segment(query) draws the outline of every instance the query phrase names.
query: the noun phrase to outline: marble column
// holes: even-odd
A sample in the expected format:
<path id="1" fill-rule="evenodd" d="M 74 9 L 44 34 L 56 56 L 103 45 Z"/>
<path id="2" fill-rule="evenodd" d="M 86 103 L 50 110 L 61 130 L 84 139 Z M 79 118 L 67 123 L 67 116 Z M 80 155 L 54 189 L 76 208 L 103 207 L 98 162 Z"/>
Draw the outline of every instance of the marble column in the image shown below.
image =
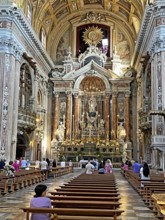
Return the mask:
<path id="1" fill-rule="evenodd" d="M 2 107 L 0 111 L 0 119 L 1 123 L 0 128 L 0 158 L 4 158 L 8 160 L 14 160 L 16 155 L 16 151 L 17 129 L 18 112 L 19 88 L 19 83 L 20 61 L 20 56 L 14 56 L 17 54 L 9 54 L 5 53 L 7 54 L 0 54 L 0 87 L 1 92 L 0 103 Z"/>
<path id="2" fill-rule="evenodd" d="M 73 130 L 74 134 L 73 133 L 74 137 L 75 141 L 78 137 L 78 123 L 79 109 L 79 102 L 78 93 L 74 94 L 74 132 Z"/>
<path id="3" fill-rule="evenodd" d="M 54 100 L 54 123 L 53 136 L 55 140 L 55 133 L 58 128 L 59 122 L 58 118 L 59 120 L 59 93 L 57 92 L 55 92 L 54 97 L 55 95 Z"/>
<path id="4" fill-rule="evenodd" d="M 113 92 L 112 95 L 112 129 L 114 133 L 114 139 L 118 138 L 117 137 L 117 92 Z"/>
<path id="5" fill-rule="evenodd" d="M 106 112 L 105 117 L 105 127 L 106 135 L 106 139 L 109 139 L 109 131 L 110 117 L 110 98 L 109 94 L 106 94 L 105 101 L 105 108 L 106 106 L 105 110 L 105 114 Z"/>
<path id="6" fill-rule="evenodd" d="M 130 92 L 127 92 L 125 95 L 125 109 L 124 107 L 125 111 L 124 109 L 125 117 L 125 122 L 124 124 L 126 132 L 126 142 L 129 142 L 130 140 Z"/>
<path id="7" fill-rule="evenodd" d="M 71 92 L 68 92 L 67 94 L 67 98 L 66 111 L 67 109 L 66 116 L 66 140 L 70 140 L 71 136 Z"/>
<path id="8" fill-rule="evenodd" d="M 14 100 L 18 100 L 16 101 L 14 101 L 13 106 L 13 114 L 16 119 L 18 118 L 18 110 L 19 94 L 19 86 L 20 70 L 20 60 L 16 60 L 15 65 L 15 74 L 14 91 Z M 17 125 L 18 121 L 16 120 L 13 121 L 12 135 L 11 148 L 10 157 L 13 161 L 15 159 L 16 149 L 17 132 Z"/>

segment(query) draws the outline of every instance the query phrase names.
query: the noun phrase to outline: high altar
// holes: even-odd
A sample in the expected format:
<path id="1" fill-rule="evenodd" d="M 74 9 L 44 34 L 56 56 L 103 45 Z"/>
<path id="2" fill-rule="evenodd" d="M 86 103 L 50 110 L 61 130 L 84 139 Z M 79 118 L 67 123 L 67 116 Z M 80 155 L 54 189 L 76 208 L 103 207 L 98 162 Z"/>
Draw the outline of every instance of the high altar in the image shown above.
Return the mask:
<path id="1" fill-rule="evenodd" d="M 77 157 L 84 157 L 82 158 L 94 157 L 111 158 L 115 162 L 119 162 L 127 156 L 131 158 L 132 156 L 132 149 L 130 137 L 130 125 L 131 115 L 130 108 L 132 104 L 131 97 L 131 84 L 133 77 L 133 71 L 128 68 L 122 78 L 118 76 L 111 70 L 105 68 L 106 56 L 97 46 L 102 37 L 101 31 L 97 28 L 91 27 L 84 34 L 84 39 L 89 46 L 84 53 L 79 53 L 78 62 L 74 62 L 72 55 L 71 48 L 69 48 L 68 53 L 63 62 L 63 67 L 57 65 L 51 73 L 51 78 L 54 83 L 54 131 L 52 143 L 52 154 L 62 155 L 67 159 L 73 159 Z M 117 67 L 118 58 L 114 54 L 113 65 Z"/>

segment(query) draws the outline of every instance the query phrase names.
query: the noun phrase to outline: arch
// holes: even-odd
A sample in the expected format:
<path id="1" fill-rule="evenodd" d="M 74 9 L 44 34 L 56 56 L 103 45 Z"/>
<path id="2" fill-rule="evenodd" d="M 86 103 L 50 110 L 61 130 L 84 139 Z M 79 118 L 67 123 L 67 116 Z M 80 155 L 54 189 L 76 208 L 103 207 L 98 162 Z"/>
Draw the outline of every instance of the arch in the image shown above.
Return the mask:
<path id="1" fill-rule="evenodd" d="M 23 109 L 29 109 L 30 111 L 30 99 L 32 96 L 32 80 L 31 73 L 29 67 L 26 63 L 24 63 L 21 65 L 20 72 L 20 81 L 19 85 L 20 89 L 19 94 L 19 107 Z"/>
<path id="2" fill-rule="evenodd" d="M 16 151 L 16 158 L 25 157 L 26 152 L 29 147 L 29 139 L 28 135 L 24 132 L 21 132 L 17 134 L 17 138 Z"/>
<path id="3" fill-rule="evenodd" d="M 110 91 L 111 89 L 110 84 L 107 79 L 107 78 L 97 72 L 95 75 L 95 77 L 100 78 L 98 79 L 102 80 L 105 85 L 105 89 L 106 91 Z M 75 82 L 74 86 L 74 90 L 78 91 L 80 87 L 80 85 L 85 78 L 90 76 L 86 76 L 86 74 L 82 74 L 84 75 L 80 75 Z"/>

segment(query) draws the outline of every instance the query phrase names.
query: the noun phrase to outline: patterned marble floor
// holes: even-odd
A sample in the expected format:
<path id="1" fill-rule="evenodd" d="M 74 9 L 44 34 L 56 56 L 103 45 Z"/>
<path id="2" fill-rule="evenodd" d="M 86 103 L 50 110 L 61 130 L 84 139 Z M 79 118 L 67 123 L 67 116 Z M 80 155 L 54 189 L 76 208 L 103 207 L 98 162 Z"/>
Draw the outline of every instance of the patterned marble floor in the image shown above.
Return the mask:
<path id="1" fill-rule="evenodd" d="M 120 202 L 122 203 L 121 208 L 122 209 L 126 211 L 121 215 L 120 220 L 156 220 L 159 218 L 156 218 L 152 211 L 145 205 L 141 198 L 137 193 L 121 175 L 119 169 L 114 171 L 118 185 L 119 191 L 121 195 L 121 199 Z M 34 192 L 35 184 L 34 186 L 28 187 L 25 189 L 9 194 L 0 197 L 0 220 L 12 220 L 14 216 L 18 216 L 17 215 L 22 212 L 19 209 L 20 206 L 29 206 L 29 203 L 34 194 Z M 80 174 L 81 170 L 78 170 L 73 173 L 61 177 L 57 177 L 55 180 L 51 178 L 44 182 L 48 186 L 48 190 L 52 190 L 60 185 L 61 185 L 79 174 Z M 20 220 L 24 220 L 23 216 L 22 218 L 21 216 Z"/>

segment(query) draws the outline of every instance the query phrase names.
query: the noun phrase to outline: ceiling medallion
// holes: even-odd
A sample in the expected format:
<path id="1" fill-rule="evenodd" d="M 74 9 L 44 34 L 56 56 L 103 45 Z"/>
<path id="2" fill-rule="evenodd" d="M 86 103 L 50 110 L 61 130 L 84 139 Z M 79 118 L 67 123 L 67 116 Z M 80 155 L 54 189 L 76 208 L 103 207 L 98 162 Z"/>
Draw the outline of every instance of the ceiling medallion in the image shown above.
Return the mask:
<path id="1" fill-rule="evenodd" d="M 100 28 L 92 26 L 93 27 L 89 27 L 88 30 L 87 28 L 83 34 L 83 39 L 87 45 L 88 44 L 90 46 L 97 46 L 97 45 L 103 38 L 103 33 Z"/>

